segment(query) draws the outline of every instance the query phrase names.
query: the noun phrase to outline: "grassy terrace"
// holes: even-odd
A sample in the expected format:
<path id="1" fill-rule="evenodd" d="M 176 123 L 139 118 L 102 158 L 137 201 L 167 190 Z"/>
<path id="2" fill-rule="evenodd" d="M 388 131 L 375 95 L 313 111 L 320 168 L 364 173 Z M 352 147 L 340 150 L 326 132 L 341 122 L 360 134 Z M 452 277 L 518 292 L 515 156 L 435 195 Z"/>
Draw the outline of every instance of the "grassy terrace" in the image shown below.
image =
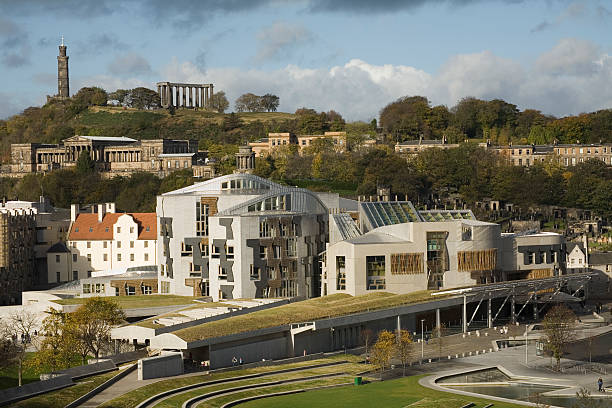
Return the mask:
<path id="1" fill-rule="evenodd" d="M 231 306 L 231 305 L 225 303 L 215 302 L 208 302 L 206 303 L 200 303 L 187 307 L 176 312 L 169 313 L 163 314 L 147 319 L 138 322 L 133 324 L 142 327 L 157 329 L 157 328 L 166 327 L 163 325 L 154 323 L 154 321 L 160 318 L 178 317 L 185 316 L 180 313 L 180 311 L 207 308 Z"/>
<path id="2" fill-rule="evenodd" d="M 387 308 L 403 305 L 423 302 L 432 299 L 430 295 L 431 291 L 421 291 L 403 295 L 396 295 L 383 292 L 379 292 L 366 295 L 353 297 L 346 294 L 337 294 L 284 305 L 277 307 L 207 323 L 175 331 L 174 334 L 186 341 L 193 341 L 208 338 L 228 335 L 287 324 L 311 321 L 319 319 L 342 316 L 361 312 Z"/>
<path id="3" fill-rule="evenodd" d="M 192 304 L 195 299 L 199 297 L 194 297 L 170 295 L 141 295 L 137 296 L 123 296 L 115 297 L 114 299 L 122 309 L 132 309 L 154 307 L 180 305 L 187 305 Z M 83 304 L 87 298 L 71 298 L 69 299 L 54 300 L 53 302 L 62 305 L 74 305 Z"/>
<path id="4" fill-rule="evenodd" d="M 242 408 L 283 408 L 287 407 L 298 408 L 308 408 L 313 407 L 326 408 L 351 407 L 349 408 L 374 407 L 397 408 L 405 407 L 426 408 L 459 408 L 470 402 L 476 403 L 475 408 L 481 408 L 492 402 L 486 400 L 437 391 L 420 386 L 417 381 L 423 376 L 412 376 L 394 380 L 372 383 L 357 387 L 345 387 L 326 390 L 319 390 L 284 396 L 266 398 L 245 403 L 238 406 Z M 519 405 L 500 402 L 494 402 L 494 408 L 519 408 Z M 266 390 L 263 394 L 271 393 L 273 390 Z M 218 406 L 210 404 L 205 406 Z"/>
<path id="5" fill-rule="evenodd" d="M 349 355 L 340 355 L 328 358 L 296 363 L 281 365 L 283 366 L 270 366 L 217 373 L 183 377 L 177 377 L 159 381 L 133 390 L 101 405 L 100 407 L 107 408 L 127 408 L 136 406 L 141 402 L 159 393 L 188 385 L 220 379 L 230 378 L 249 374 L 262 373 L 297 367 L 301 367 L 341 360 L 356 363 L 360 360 L 358 357 Z M 342 372 L 344 372 L 345 366 L 335 366 L 342 367 Z M 341 368 L 335 368 L 340 372 Z M 234 385 L 226 385 L 229 387 Z"/>

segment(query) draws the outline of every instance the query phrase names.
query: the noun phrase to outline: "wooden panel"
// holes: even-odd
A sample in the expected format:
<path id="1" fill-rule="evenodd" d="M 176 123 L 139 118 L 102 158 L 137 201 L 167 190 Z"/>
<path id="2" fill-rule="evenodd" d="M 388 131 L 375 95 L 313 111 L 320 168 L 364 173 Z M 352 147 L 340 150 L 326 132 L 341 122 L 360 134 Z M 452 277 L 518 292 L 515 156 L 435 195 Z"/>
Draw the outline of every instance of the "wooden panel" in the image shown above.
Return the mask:
<path id="1" fill-rule="evenodd" d="M 479 271 L 491 271 L 496 269 L 497 253 L 497 248 L 473 251 L 461 251 L 457 253 L 458 265 L 458 271 L 466 272 Z"/>
<path id="2" fill-rule="evenodd" d="M 394 275 L 419 274 L 424 274 L 423 263 L 423 258 L 424 258 L 422 253 L 400 253 L 398 254 L 391 254 L 391 274 Z"/>

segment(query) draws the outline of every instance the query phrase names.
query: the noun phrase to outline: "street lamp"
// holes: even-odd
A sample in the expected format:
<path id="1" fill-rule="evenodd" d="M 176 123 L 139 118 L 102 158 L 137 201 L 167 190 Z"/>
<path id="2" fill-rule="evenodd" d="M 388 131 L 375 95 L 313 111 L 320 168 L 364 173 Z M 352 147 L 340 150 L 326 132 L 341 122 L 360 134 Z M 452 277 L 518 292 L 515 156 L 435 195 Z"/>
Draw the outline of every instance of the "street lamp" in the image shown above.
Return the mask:
<path id="1" fill-rule="evenodd" d="M 421 364 L 424 359 L 424 323 L 425 319 L 421 319 L 421 350 L 422 354 L 421 359 Z"/>
<path id="2" fill-rule="evenodd" d="M 528 366 L 528 333 L 527 328 L 528 330 L 528 326 L 526 323 L 525 332 L 525 365 Z"/>

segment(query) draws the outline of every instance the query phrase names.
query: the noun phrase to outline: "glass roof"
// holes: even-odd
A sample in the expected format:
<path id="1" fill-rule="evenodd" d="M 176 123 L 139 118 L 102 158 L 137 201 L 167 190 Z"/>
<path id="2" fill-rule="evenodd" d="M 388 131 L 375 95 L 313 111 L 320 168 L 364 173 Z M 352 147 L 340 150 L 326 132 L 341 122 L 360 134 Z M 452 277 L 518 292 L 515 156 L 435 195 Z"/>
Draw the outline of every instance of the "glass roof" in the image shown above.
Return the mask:
<path id="1" fill-rule="evenodd" d="M 394 202 L 361 202 L 360 204 L 365 215 L 368 219 L 373 228 L 377 228 L 381 226 L 412 222 L 419 222 L 421 219 L 411 203 L 407 201 L 396 201 Z"/>

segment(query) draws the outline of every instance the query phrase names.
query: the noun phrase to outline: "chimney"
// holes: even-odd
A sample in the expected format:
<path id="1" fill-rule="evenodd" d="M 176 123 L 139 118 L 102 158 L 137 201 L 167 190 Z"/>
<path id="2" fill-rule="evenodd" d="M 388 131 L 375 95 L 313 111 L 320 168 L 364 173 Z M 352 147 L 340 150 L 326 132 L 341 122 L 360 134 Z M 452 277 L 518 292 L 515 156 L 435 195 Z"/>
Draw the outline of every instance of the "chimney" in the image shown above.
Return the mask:
<path id="1" fill-rule="evenodd" d="M 113 202 L 109 203 L 106 203 L 106 212 L 109 213 L 115 213 L 116 211 L 115 203 Z"/>
<path id="2" fill-rule="evenodd" d="M 79 214 L 80 208 L 79 204 L 71 204 L 71 222 L 74 222 Z"/>
<path id="3" fill-rule="evenodd" d="M 585 251 L 585 267 L 587 268 L 589 267 L 589 263 L 588 244 L 588 238 L 586 234 L 584 234 L 583 237 L 583 244 Z"/>
<path id="4" fill-rule="evenodd" d="M 103 220 L 104 215 L 105 211 L 105 205 L 101 204 L 99 204 L 97 205 L 98 209 L 98 221 L 100 224 Z"/>

